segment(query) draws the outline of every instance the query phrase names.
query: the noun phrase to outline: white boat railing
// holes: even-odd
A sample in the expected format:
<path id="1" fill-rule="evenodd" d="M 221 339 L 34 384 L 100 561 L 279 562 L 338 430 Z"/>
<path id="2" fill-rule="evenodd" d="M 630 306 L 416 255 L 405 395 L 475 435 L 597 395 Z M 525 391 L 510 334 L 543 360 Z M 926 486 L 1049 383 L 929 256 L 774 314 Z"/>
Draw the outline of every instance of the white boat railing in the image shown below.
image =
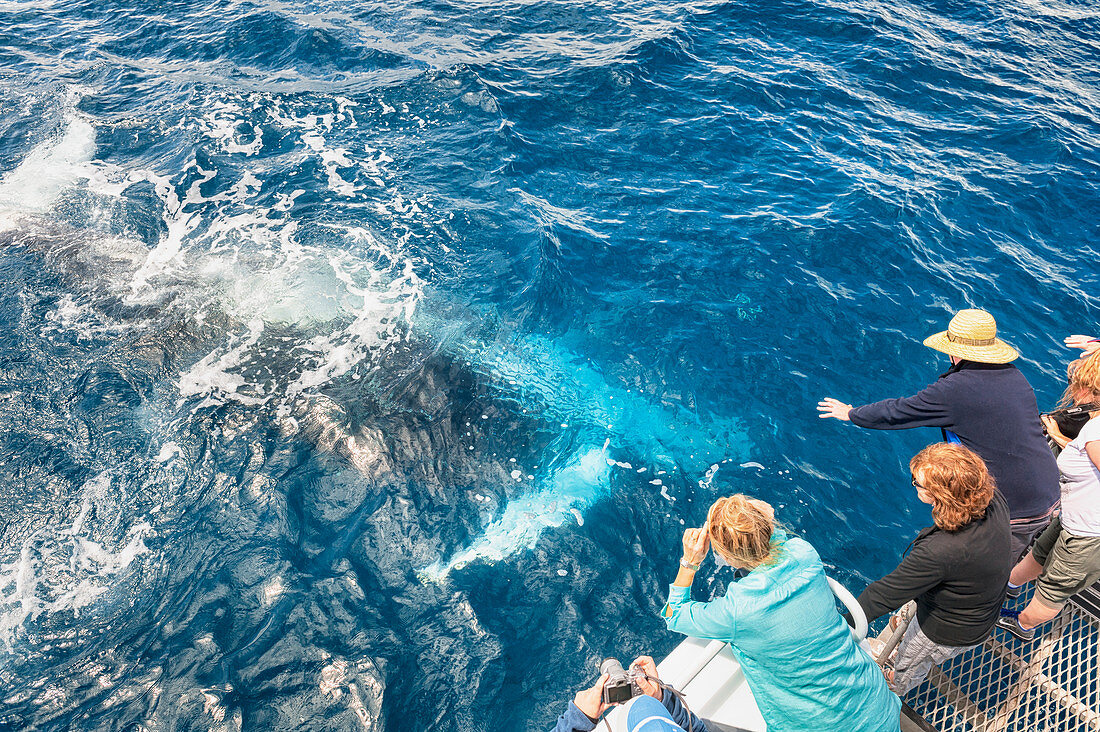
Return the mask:
<path id="1" fill-rule="evenodd" d="M 846 608 L 850 614 L 854 624 L 851 631 L 857 643 L 861 642 L 867 637 L 868 629 L 868 622 L 864 611 L 850 591 L 840 583 L 827 575 L 827 580 L 831 589 L 836 597 Z"/>
<path id="2" fill-rule="evenodd" d="M 677 669 L 664 681 L 677 689 L 685 689 L 688 684 L 728 645 L 723 641 L 715 640 L 709 642 L 692 660 L 690 664 L 681 669 Z"/>

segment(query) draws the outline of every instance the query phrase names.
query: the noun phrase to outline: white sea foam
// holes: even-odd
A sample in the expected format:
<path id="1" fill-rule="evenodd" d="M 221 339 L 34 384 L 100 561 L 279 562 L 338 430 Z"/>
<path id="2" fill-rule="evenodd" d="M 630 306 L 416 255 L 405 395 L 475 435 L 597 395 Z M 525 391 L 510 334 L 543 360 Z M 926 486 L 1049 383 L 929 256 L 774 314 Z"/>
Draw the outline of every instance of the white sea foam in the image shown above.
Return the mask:
<path id="1" fill-rule="evenodd" d="M 214 310 L 227 328 L 226 337 L 178 378 L 180 398 L 196 397 L 201 405 L 233 400 L 248 403 L 308 392 L 346 374 L 399 335 L 420 299 L 422 285 L 400 241 L 385 242 L 360 223 L 342 228 L 338 221 L 325 223 L 339 237 L 343 228 L 349 249 L 340 251 L 302 243 L 292 209 L 300 190 L 278 194 L 275 203 L 260 195 L 264 185 L 262 168 L 248 168 L 230 185 L 220 184 L 217 159 L 201 164 L 193 157 L 178 174 L 186 184 L 151 170 L 122 170 L 105 161 L 93 161 L 95 132 L 89 122 L 71 111 L 63 134 L 34 148 L 20 166 L 0 181 L 0 215 L 8 219 L 30 213 L 46 214 L 65 189 L 83 185 L 88 197 L 117 198 L 136 182 L 150 183 L 162 206 L 163 233 L 151 248 L 136 242 L 113 246 L 125 254 L 94 287 L 118 287 L 126 305 L 153 305 L 170 293 L 178 316 L 203 324 Z M 263 148 L 259 128 L 273 125 L 296 137 L 302 156 L 315 159 L 325 170 L 332 192 L 349 197 L 371 186 L 391 196 L 390 204 L 374 203 L 381 215 L 410 220 L 422 215 L 422 203 L 385 190 L 391 156 L 367 144 L 354 152 L 329 142 L 329 136 L 358 125 L 354 101 L 340 98 L 333 113 L 301 113 L 284 100 L 255 94 L 250 99 L 214 98 L 195 127 L 225 155 L 249 157 Z M 270 323 L 291 324 L 310 334 L 293 345 L 301 360 L 290 381 L 267 389 L 247 382 L 269 356 L 257 338 Z M 84 297 L 68 295 L 50 316 L 51 326 L 89 337 L 110 333 L 117 324 L 105 319 Z M 97 247 L 112 236 L 89 236 L 86 246 Z M 255 120 L 256 110 L 266 110 L 267 120 Z"/>
<path id="2" fill-rule="evenodd" d="M 202 115 L 199 124 L 206 136 L 220 143 L 221 149 L 227 153 L 254 156 L 262 149 L 262 129 L 253 123 L 241 123 L 239 106 L 218 100 Z M 241 126 L 248 126 L 251 140 L 247 142 L 241 132 Z"/>
<path id="3" fill-rule="evenodd" d="M 544 528 L 561 526 L 570 516 L 576 517 L 579 524 L 583 522 L 580 512 L 596 501 L 608 488 L 608 473 L 604 449 L 593 446 L 577 452 L 566 465 L 546 476 L 539 488 L 509 501 L 502 515 L 494 521 L 468 546 L 446 560 L 441 560 L 421 569 L 421 576 L 438 582 L 452 570 L 477 559 L 498 561 L 519 551 L 533 548 Z"/>
<path id="4" fill-rule="evenodd" d="M 106 511 L 114 499 L 110 496 L 111 476 L 104 472 L 84 485 L 80 512 L 70 527 L 62 529 L 45 527 L 24 541 L 19 558 L 10 563 L 0 565 L 0 636 L 9 652 L 13 652 L 16 635 L 25 622 L 32 622 L 42 615 L 65 612 L 77 614 L 109 589 L 114 581 L 130 567 L 136 558 L 148 551 L 144 541 L 154 533 L 148 521 L 139 521 L 111 540 L 93 539 L 87 523 L 93 509 Z"/>
<path id="5" fill-rule="evenodd" d="M 71 294 L 66 294 L 59 299 L 54 309 L 46 314 L 46 323 L 42 329 L 42 336 L 47 338 L 52 331 L 74 333 L 78 339 L 83 340 L 99 337 L 110 337 L 128 331 L 142 330 L 149 326 L 149 321 L 145 320 L 125 321 L 121 322 L 107 319 L 89 302 L 82 300 Z"/>
<path id="6" fill-rule="evenodd" d="M 165 463 L 181 452 L 180 446 L 176 443 L 172 441 L 167 441 L 162 445 L 161 449 L 155 459 L 158 462 Z"/>
<path id="7" fill-rule="evenodd" d="M 230 185 L 219 185 L 219 170 L 204 168 L 193 158 L 181 172 L 186 188 L 153 171 L 122 171 L 90 158 L 94 149 L 78 140 L 95 140 L 90 125 L 72 122 L 64 141 L 27 158 L 67 160 L 68 177 L 49 188 L 53 201 L 63 186 L 84 183 L 95 195 L 118 196 L 136 181 L 150 182 L 162 206 L 163 234 L 152 248 L 131 249 L 121 294 L 128 304 L 154 303 L 168 286 L 184 290 L 182 308 L 200 324 L 216 309 L 228 323 L 224 338 L 177 378 L 178 394 L 195 408 L 232 401 L 247 404 L 296 398 L 349 373 L 411 328 L 425 341 L 438 344 L 510 394 L 523 411 L 539 414 L 575 429 L 598 427 L 640 448 L 657 439 L 674 451 L 681 439 L 674 414 L 639 394 L 609 385 L 600 372 L 552 340 L 536 336 L 490 342 L 451 337 L 483 319 L 478 313 L 441 318 L 446 308 L 421 306 L 426 290 L 403 246 L 408 235 L 387 240 L 363 225 L 330 227 L 354 247 L 341 252 L 303 243 L 293 212 L 298 191 L 278 194 L 274 203 L 261 197 L 263 169 L 251 167 Z M 499 558 L 533 544 L 542 527 L 561 524 L 571 509 L 583 510 L 607 480 L 606 452 L 596 450 L 555 474 L 534 482 L 533 491 L 508 503 L 503 517 L 439 572 L 474 557 Z M 352 197 L 370 188 L 387 186 L 389 155 L 368 146 L 354 153 L 330 142 L 340 127 L 358 125 L 353 104 L 341 102 L 337 112 L 298 115 L 282 103 L 273 105 L 265 122 L 298 137 L 299 153 L 320 163 L 332 193 Z M 249 157 L 262 148 L 253 117 L 259 105 L 224 100 L 212 106 L 198 128 L 225 154 Z M 274 323 L 293 325 L 310 335 L 292 343 L 299 368 L 289 382 L 253 383 L 256 366 L 271 358 L 262 341 Z M 386 204 L 376 196 L 370 206 L 397 221 L 421 218 L 429 207 L 427 200 L 409 198 L 393 189 Z M 59 305 L 56 322 L 71 324 L 81 317 L 81 302 Z M 548 217 L 576 219 L 571 212 L 541 206 Z M 610 461 L 624 470 L 634 470 L 628 461 Z M 594 453 L 600 465 L 587 464 Z"/>
<path id="8" fill-rule="evenodd" d="M 165 177 L 150 173 L 145 177 L 153 183 L 157 194 L 164 203 L 163 217 L 166 232 L 146 257 L 139 269 L 134 273 L 126 299 L 127 304 L 136 304 L 154 301 L 156 294 L 149 280 L 163 273 L 182 250 L 185 238 L 199 225 L 201 219 L 198 213 L 185 210 L 187 204 L 203 202 L 200 185 L 214 178 L 215 171 L 200 171 L 201 177 L 192 183 L 182 200 L 178 196 L 174 187 Z"/>
<path id="9" fill-rule="evenodd" d="M 343 229 L 356 255 L 309 246 L 299 241 L 297 223 L 287 215 L 300 191 L 280 195 L 278 204 L 264 209 L 250 202 L 264 183 L 251 171 L 226 192 L 204 197 L 200 186 L 214 175 L 191 162 L 200 175 L 180 200 L 161 184 L 157 184 L 168 232 L 133 278 L 129 302 L 154 296 L 155 284 L 175 269 L 199 274 L 198 280 L 208 285 L 218 308 L 256 333 L 256 323 L 282 323 L 311 328 L 315 335 L 294 345 L 303 367 L 294 380 L 278 389 L 290 399 L 344 375 L 397 336 L 402 323 L 407 323 L 423 289 L 409 258 L 359 225 Z M 270 110 L 268 121 L 298 136 L 304 154 L 316 157 L 325 168 L 333 192 L 351 196 L 368 184 L 360 175 L 355 183 L 340 176 L 351 167 L 365 172 L 370 185 L 383 185 L 389 155 L 368 146 L 355 157 L 346 149 L 328 144 L 326 136 L 341 125 L 355 126 L 354 103 L 343 99 L 335 113 L 297 115 L 280 103 Z M 244 366 L 267 357 L 250 336 L 243 341 L 231 335 L 229 341 L 210 352 L 179 380 L 181 395 L 252 402 L 258 390 L 245 383 Z M 225 152 L 241 152 L 230 141 L 253 111 L 237 103 L 219 102 L 204 119 L 201 131 L 223 144 Z M 198 222 L 195 213 L 213 203 L 231 208 L 234 214 Z M 393 209 L 400 216 L 418 215 L 396 194 Z M 188 269 L 187 257 L 199 260 Z"/>
<path id="10" fill-rule="evenodd" d="M 199 406 L 222 403 L 227 399 L 253 404 L 261 403 L 263 398 L 238 392 L 246 382 L 243 376 L 232 371 L 246 358 L 247 352 L 258 340 L 264 329 L 264 322 L 258 319 L 250 322 L 248 335 L 239 342 L 233 345 L 223 352 L 210 352 L 177 380 L 177 386 L 181 399 L 196 396 L 205 397 Z"/>
<path id="11" fill-rule="evenodd" d="M 345 374 L 377 348 L 397 337 L 399 325 L 410 321 L 420 299 L 422 286 L 410 263 L 406 262 L 400 275 L 381 277 L 375 272 L 368 272 L 370 279 L 366 286 L 357 286 L 335 258 L 330 258 L 330 263 L 337 278 L 343 282 L 349 299 L 358 298 L 353 319 L 347 326 L 331 334 L 310 340 L 302 346 L 303 350 L 313 354 L 316 367 L 304 371 L 298 379 L 287 387 L 287 394 L 292 395 L 314 388 Z"/>
<path id="12" fill-rule="evenodd" d="M 164 233 L 151 250 L 134 242 L 116 248 L 125 252 L 129 264 L 110 269 L 125 276 L 124 303 L 135 305 L 156 303 L 173 283 L 188 283 L 196 323 L 203 323 L 212 307 L 248 328 L 247 334 L 227 333 L 227 341 L 210 352 L 178 379 L 181 397 L 200 396 L 204 404 L 229 399 L 251 403 L 263 398 L 243 374 L 248 365 L 267 356 L 257 348 L 257 335 L 266 323 L 278 322 L 310 327 L 332 323 L 338 327 L 320 331 L 298 346 L 306 366 L 284 390 L 291 396 L 308 391 L 345 374 L 395 336 L 416 305 L 422 287 L 408 259 L 360 226 L 348 227 L 347 237 L 367 259 L 302 244 L 297 237 L 298 223 L 287 214 L 300 190 L 280 195 L 278 203 L 266 208 L 252 202 L 264 183 L 251 171 L 245 172 L 233 186 L 206 196 L 202 188 L 219 174 L 191 161 L 182 172 L 193 174 L 182 193 L 170 179 L 150 171 L 121 171 L 103 162 L 90 163 L 95 132 L 87 122 L 74 117 L 62 139 L 37 147 L 17 170 L 5 177 L 4 192 L 21 191 L 22 199 L 10 203 L 6 212 L 45 212 L 65 187 L 83 182 L 94 195 L 117 196 L 136 181 L 150 182 L 163 205 Z M 341 120 L 354 123 L 347 101 L 337 114 L 295 117 L 284 110 L 273 114 L 274 120 L 300 132 L 303 147 L 327 166 L 336 191 L 348 194 L 355 192 L 334 178 L 338 169 L 354 162 L 378 184 L 390 157 L 370 147 L 364 159 L 353 161 L 348 151 L 328 146 L 322 133 Z M 49 318 L 56 328 L 75 331 L 86 337 L 109 333 L 115 325 L 98 320 L 88 303 L 69 295 Z M 238 128 L 231 115 L 245 111 L 236 105 L 219 104 L 205 117 L 205 132 L 216 139 L 228 140 L 228 130 Z M 43 178 L 39 188 L 24 185 L 44 165 L 59 173 Z M 418 215 L 419 209 L 395 195 L 395 208 L 405 215 Z M 112 237 L 89 237 L 90 247 Z M 244 154 L 252 150 L 239 150 L 227 143 L 226 151 Z M 233 214 L 220 215 L 223 206 Z"/>
<path id="13" fill-rule="evenodd" d="M 88 164 L 95 152 L 95 131 L 91 123 L 73 111 L 71 101 L 64 117 L 65 125 L 59 136 L 46 140 L 31 150 L 18 167 L 4 175 L 0 182 L 0 231 L 14 227 L 20 218 L 29 214 L 45 214 L 51 209 L 62 192 L 88 176 Z"/>
<path id="14" fill-rule="evenodd" d="M 712 464 L 707 470 L 703 478 L 698 481 L 698 486 L 703 489 L 707 490 L 711 489 L 713 480 L 720 468 L 720 464 Z"/>

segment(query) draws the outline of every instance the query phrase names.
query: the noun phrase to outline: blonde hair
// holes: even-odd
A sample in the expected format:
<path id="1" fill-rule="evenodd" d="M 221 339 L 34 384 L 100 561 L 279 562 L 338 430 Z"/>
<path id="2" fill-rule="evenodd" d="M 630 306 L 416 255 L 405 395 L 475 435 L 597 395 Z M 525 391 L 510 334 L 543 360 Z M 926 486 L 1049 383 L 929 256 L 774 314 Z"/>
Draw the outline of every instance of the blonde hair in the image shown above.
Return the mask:
<path id="1" fill-rule="evenodd" d="M 1100 349 L 1073 362 L 1069 369 L 1069 382 L 1060 403 L 1061 408 L 1073 405 L 1075 395 L 1079 392 L 1087 392 L 1093 401 L 1100 400 Z"/>
<path id="2" fill-rule="evenodd" d="M 707 521 L 708 536 L 715 550 L 732 566 L 751 570 L 774 559 L 776 547 L 773 543 L 773 535 L 776 527 L 773 510 L 769 504 L 740 494 L 719 498 L 709 509 Z"/>
<path id="3" fill-rule="evenodd" d="M 981 457 L 961 444 L 935 443 L 923 449 L 909 461 L 910 470 L 920 487 L 932 498 L 932 514 L 936 526 L 947 531 L 955 531 L 972 522 L 985 516 L 987 508 L 993 497 L 996 484 Z"/>

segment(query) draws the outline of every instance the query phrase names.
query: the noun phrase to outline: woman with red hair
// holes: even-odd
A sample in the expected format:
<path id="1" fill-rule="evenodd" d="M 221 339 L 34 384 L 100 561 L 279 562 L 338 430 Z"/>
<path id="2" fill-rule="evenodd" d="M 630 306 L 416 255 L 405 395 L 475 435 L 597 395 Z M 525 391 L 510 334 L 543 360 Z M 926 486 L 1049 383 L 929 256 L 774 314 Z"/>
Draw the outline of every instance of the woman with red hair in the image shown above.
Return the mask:
<path id="1" fill-rule="evenodd" d="M 868 586 L 858 599 L 869 620 L 898 609 L 911 600 L 916 600 L 916 614 L 900 643 L 894 667 L 894 689 L 901 696 L 921 683 L 933 664 L 938 664 L 984 641 L 998 619 L 1013 558 L 1010 552 L 1011 532 L 1008 507 L 981 457 L 961 444 L 937 443 L 927 447 L 911 459 L 912 484 L 920 501 L 931 505 L 934 526 L 923 529 L 910 545 L 901 563 L 893 572 Z"/>

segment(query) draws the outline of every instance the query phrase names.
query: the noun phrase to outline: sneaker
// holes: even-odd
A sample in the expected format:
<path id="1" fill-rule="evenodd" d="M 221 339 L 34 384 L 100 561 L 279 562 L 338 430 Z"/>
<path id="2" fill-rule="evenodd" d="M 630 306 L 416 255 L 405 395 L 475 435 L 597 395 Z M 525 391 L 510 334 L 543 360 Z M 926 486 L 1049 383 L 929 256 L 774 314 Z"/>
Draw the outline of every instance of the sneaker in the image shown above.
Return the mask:
<path id="1" fill-rule="evenodd" d="M 1018 598 L 1021 594 L 1023 590 L 1023 585 L 1015 587 L 1008 585 L 1006 589 L 1006 593 L 1005 595 L 1006 599 L 1013 599 Z"/>
<path id="2" fill-rule="evenodd" d="M 1019 611 L 1009 610 L 1002 609 L 995 625 L 1005 630 L 1016 638 L 1022 641 L 1032 641 L 1035 637 L 1035 628 L 1025 629 L 1020 625 L 1018 619 Z"/>

